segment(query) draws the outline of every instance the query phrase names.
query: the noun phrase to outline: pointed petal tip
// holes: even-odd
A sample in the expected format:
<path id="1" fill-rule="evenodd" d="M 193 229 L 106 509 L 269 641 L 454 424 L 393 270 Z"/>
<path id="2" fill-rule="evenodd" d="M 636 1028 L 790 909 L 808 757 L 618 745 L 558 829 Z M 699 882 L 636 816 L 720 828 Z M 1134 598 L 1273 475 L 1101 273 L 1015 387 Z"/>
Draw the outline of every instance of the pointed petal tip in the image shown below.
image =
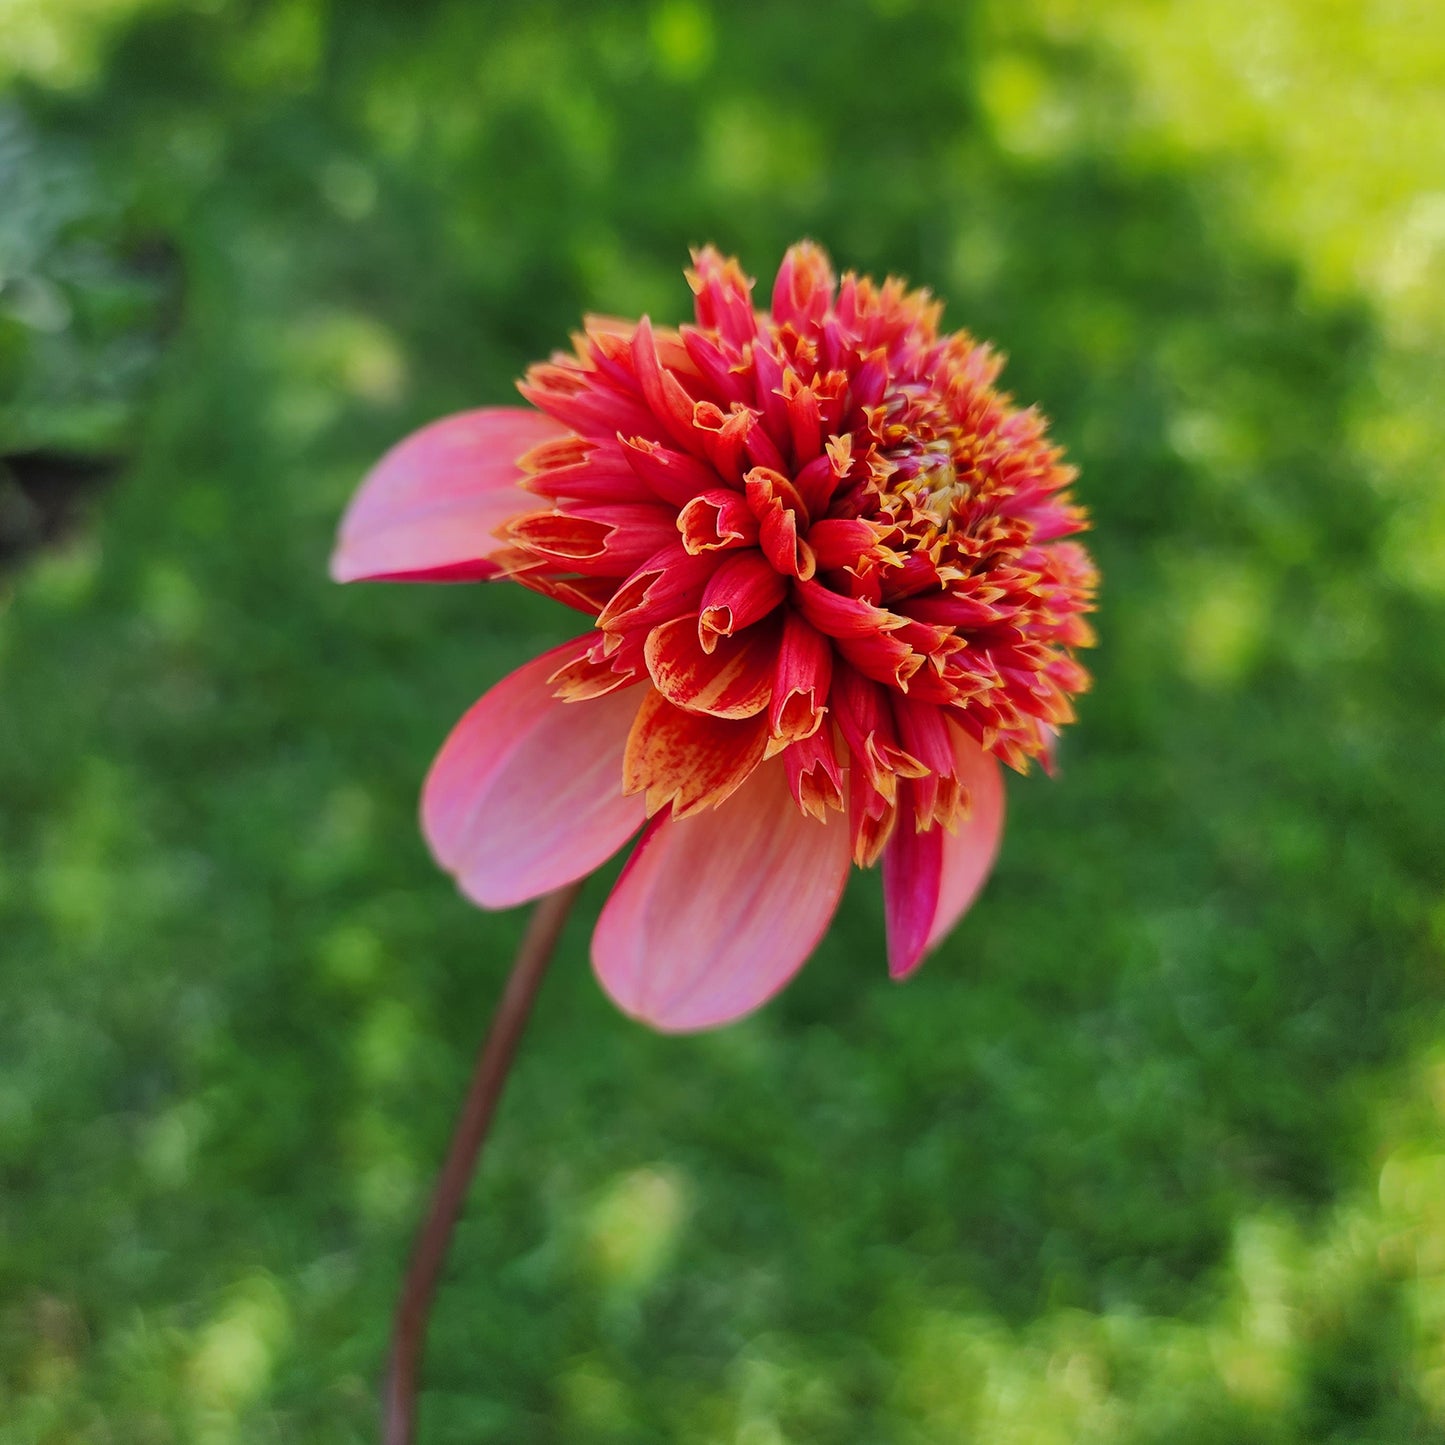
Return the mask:
<path id="1" fill-rule="evenodd" d="M 355 568 L 347 554 L 343 545 L 338 542 L 328 558 L 327 573 L 332 583 L 343 584 L 358 580 L 361 575 Z"/>
<path id="2" fill-rule="evenodd" d="M 914 940 L 909 946 L 899 947 L 890 933 L 887 949 L 888 974 L 891 981 L 900 984 L 909 981 L 937 946 L 924 939 Z"/>
<path id="3" fill-rule="evenodd" d="M 910 809 L 905 808 L 884 854 L 884 891 L 889 977 L 900 982 L 910 977 L 946 938 L 976 900 L 994 866 L 1001 841 L 1004 809 L 1004 790 L 998 762 L 955 728 L 952 745 L 958 779 L 971 797 L 971 810 L 952 834 L 939 824 L 919 833 Z"/>
<path id="4" fill-rule="evenodd" d="M 919 833 L 909 808 L 904 807 L 883 855 L 883 881 L 888 965 L 891 978 L 906 978 L 920 965 L 929 950 L 931 934 L 939 908 L 944 862 L 942 831 L 937 827 Z"/>

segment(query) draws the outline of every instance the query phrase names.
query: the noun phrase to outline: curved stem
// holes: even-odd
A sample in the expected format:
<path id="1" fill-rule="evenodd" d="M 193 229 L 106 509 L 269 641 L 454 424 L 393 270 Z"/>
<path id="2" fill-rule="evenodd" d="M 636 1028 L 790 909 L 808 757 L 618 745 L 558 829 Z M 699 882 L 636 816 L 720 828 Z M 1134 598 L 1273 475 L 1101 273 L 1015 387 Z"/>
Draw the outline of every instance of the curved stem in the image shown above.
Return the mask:
<path id="1" fill-rule="evenodd" d="M 472 1178 L 518 1044 L 566 918 L 581 886 L 579 881 L 542 899 L 534 910 L 488 1034 L 482 1045 L 444 1164 L 438 1176 L 428 1216 L 418 1236 L 398 1302 L 382 1396 L 383 1441 L 388 1445 L 411 1445 L 414 1440 L 418 1375 L 429 1313 L 454 1228 Z"/>

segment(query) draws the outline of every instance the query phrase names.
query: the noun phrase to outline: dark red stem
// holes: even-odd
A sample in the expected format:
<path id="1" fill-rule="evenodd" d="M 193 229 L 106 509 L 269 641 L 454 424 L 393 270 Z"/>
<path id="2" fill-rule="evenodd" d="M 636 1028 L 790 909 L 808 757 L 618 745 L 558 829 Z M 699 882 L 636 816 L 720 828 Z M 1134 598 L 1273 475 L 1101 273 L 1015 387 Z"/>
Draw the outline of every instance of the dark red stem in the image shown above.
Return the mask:
<path id="1" fill-rule="evenodd" d="M 580 884 L 569 886 L 541 900 L 535 908 L 490 1028 L 480 1051 L 448 1152 L 437 1180 L 428 1216 L 419 1234 L 397 1306 L 382 1398 L 383 1445 L 414 1445 L 418 1378 L 429 1314 L 453 1232 L 530 1011 Z"/>

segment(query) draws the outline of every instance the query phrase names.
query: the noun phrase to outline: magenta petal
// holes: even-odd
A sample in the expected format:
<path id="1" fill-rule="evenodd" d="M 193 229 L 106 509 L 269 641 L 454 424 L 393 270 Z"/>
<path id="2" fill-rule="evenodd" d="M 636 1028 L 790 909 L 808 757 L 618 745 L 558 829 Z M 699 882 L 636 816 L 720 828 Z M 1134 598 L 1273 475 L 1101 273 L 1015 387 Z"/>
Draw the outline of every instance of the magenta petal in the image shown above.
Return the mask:
<path id="1" fill-rule="evenodd" d="M 925 947 L 930 951 L 950 932 L 971 905 L 992 870 L 998 854 L 1003 832 L 1005 792 L 1002 770 L 996 759 L 965 734 L 956 730 L 954 739 L 959 778 L 971 798 L 971 812 L 954 833 L 943 835 L 941 885 L 938 906 Z"/>
<path id="2" fill-rule="evenodd" d="M 508 907 L 539 896 L 589 873 L 612 855 L 645 820 L 644 799 L 622 796 L 623 751 L 642 693 L 629 687 L 573 704 L 557 700 L 547 678 L 585 651 L 590 639 L 582 638 L 556 648 L 518 669 L 484 695 L 461 719 L 434 762 L 422 792 L 422 829 L 439 864 L 455 875 L 462 892 L 485 908 Z"/>
<path id="3" fill-rule="evenodd" d="M 566 433 L 554 420 L 525 408 L 488 408 L 450 416 L 423 427 L 388 451 L 362 482 L 343 519 L 330 567 L 333 580 L 470 580 L 498 575 L 497 567 L 486 559 L 501 545 L 493 534 L 497 528 L 516 516 L 544 505 L 518 485 L 523 474 L 516 461 L 536 446 Z"/>
<path id="4" fill-rule="evenodd" d="M 666 815 L 656 820 L 641 841 L 603 909 L 593 937 L 592 962 L 604 989 L 623 1011 L 665 1032 L 684 1032 L 722 1025 L 755 1010 L 782 988 L 805 961 L 827 929 L 841 896 L 850 864 L 849 830 L 840 815 L 821 822 L 802 813 L 792 800 L 781 759 L 761 766 L 721 807 L 678 820 Z"/>
<path id="5" fill-rule="evenodd" d="M 922 960 L 930 944 L 933 925 L 938 912 L 942 877 L 945 831 L 937 825 L 922 834 L 915 829 L 912 808 L 903 811 L 883 856 L 883 882 L 889 973 L 895 979 L 905 978 Z"/>
<path id="6" fill-rule="evenodd" d="M 890 974 L 899 979 L 910 974 L 955 926 L 972 903 L 994 866 L 1002 836 L 1005 792 L 1000 765 L 971 738 L 955 728 L 951 730 L 958 778 L 970 798 L 970 812 L 953 834 L 936 826 L 927 833 L 915 833 L 911 816 L 901 816 L 884 858 L 884 883 Z"/>

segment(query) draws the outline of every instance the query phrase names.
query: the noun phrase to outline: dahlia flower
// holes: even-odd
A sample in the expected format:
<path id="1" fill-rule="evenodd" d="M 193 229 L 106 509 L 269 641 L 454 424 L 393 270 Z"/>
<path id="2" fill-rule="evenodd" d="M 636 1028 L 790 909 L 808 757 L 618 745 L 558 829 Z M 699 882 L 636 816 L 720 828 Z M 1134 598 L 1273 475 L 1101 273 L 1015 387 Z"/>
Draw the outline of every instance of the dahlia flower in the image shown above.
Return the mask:
<path id="1" fill-rule="evenodd" d="M 447 739 L 423 787 L 422 828 L 435 857 L 476 904 L 498 909 L 540 896 L 588 874 L 644 829 L 601 913 L 591 947 L 601 985 L 624 1011 L 662 1030 L 706 1029 L 753 1011 L 789 980 L 828 929 L 851 866 L 881 864 L 890 973 L 906 977 L 967 910 L 994 864 L 1005 798 L 1000 767 L 1045 762 L 1088 677 L 1072 653 L 1089 644 L 1094 568 L 1072 536 L 1087 525 L 1042 417 L 994 389 L 1001 358 L 964 332 L 940 333 L 940 304 L 898 281 L 834 275 L 825 252 L 805 241 L 786 253 L 764 312 L 739 264 L 708 248 L 694 255 L 695 324 L 674 329 L 592 316 L 566 353 L 531 368 L 519 388 L 529 407 L 490 407 L 441 419 L 401 442 L 368 475 L 345 515 L 331 569 L 338 580 L 512 580 L 574 609 L 588 622 L 583 634 L 528 662 L 482 696 Z"/>

